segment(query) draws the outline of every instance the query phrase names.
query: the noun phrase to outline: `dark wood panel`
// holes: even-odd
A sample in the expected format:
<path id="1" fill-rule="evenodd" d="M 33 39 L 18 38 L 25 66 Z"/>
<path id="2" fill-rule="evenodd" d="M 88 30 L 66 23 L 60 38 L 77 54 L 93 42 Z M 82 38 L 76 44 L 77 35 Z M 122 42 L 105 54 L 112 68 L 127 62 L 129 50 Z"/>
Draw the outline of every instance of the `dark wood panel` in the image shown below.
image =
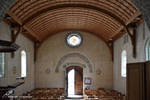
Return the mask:
<path id="1" fill-rule="evenodd" d="M 147 94 L 146 92 L 147 98 L 146 100 L 150 100 L 150 62 L 147 62 L 146 65 L 146 90 Z"/>
<path id="2" fill-rule="evenodd" d="M 76 67 L 75 70 L 75 94 L 78 95 L 82 95 L 83 93 L 83 69 L 79 67 Z"/>
<path id="3" fill-rule="evenodd" d="M 75 69 L 75 94 L 78 95 L 83 95 L 83 68 L 82 68 L 78 66 L 71 66 L 67 68 L 66 69 L 66 76 L 67 74 L 66 79 L 67 80 L 66 83 L 67 88 L 66 86 L 67 90 L 66 88 L 66 92 L 68 95 L 68 74 L 70 70 Z"/>
<path id="4" fill-rule="evenodd" d="M 144 77 L 143 79 L 144 73 L 143 75 L 144 69 L 144 64 L 136 63 L 138 64 L 128 64 L 127 71 L 127 96 L 128 100 L 144 100 L 143 97 L 143 92 L 144 94 L 143 88 L 144 90 L 143 85 L 143 81 Z"/>

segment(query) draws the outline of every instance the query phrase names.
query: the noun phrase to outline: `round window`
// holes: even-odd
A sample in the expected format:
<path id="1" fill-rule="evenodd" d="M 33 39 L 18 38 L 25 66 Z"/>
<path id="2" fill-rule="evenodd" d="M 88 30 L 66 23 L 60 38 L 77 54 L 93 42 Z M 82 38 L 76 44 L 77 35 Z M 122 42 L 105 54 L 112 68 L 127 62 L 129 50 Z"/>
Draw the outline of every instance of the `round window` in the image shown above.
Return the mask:
<path id="1" fill-rule="evenodd" d="M 67 36 L 66 40 L 68 45 L 71 47 L 76 47 L 80 46 L 82 42 L 82 38 L 80 34 L 78 33 L 69 33 Z"/>

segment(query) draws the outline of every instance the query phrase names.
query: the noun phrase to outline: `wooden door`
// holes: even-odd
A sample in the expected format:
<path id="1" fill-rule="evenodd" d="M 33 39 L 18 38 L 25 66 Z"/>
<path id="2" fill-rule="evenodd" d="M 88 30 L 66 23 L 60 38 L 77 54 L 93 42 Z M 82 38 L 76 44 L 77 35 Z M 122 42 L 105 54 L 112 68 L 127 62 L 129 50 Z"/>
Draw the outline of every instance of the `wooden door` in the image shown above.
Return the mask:
<path id="1" fill-rule="evenodd" d="M 82 68 L 78 66 L 71 66 L 67 68 L 66 71 L 66 76 L 67 74 L 66 79 L 66 92 L 68 96 L 68 74 L 70 70 L 75 69 L 75 95 L 83 95 L 83 68 Z"/>
<path id="2" fill-rule="evenodd" d="M 142 63 L 138 63 L 134 64 L 128 64 L 127 67 L 127 97 L 128 99 L 126 100 L 146 100 L 142 97 L 144 97 L 144 89 L 143 91 L 144 87 L 143 88 L 144 84 L 144 64 Z"/>
<path id="3" fill-rule="evenodd" d="M 68 97 L 68 83 L 69 85 L 68 80 L 68 74 L 73 68 L 74 70 L 74 66 L 69 66 L 71 67 L 66 68 L 66 90 L 65 88 L 66 92 L 66 96 Z"/>
<path id="4" fill-rule="evenodd" d="M 150 62 L 147 62 L 146 65 L 146 88 L 145 86 L 146 90 L 146 100 L 150 100 Z"/>
<path id="5" fill-rule="evenodd" d="M 83 95 L 83 69 L 80 67 L 75 67 L 75 94 L 78 95 Z"/>

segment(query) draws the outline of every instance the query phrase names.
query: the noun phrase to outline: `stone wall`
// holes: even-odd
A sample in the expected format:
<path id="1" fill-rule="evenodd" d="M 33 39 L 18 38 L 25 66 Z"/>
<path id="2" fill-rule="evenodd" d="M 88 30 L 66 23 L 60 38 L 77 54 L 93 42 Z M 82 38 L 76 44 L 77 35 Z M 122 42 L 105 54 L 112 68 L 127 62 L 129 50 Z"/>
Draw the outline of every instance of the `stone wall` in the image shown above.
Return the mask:
<path id="1" fill-rule="evenodd" d="M 149 29 L 150 29 L 150 1 L 148 0 L 131 0 L 141 12 L 143 15 L 145 19 Z"/>
<path id="2" fill-rule="evenodd" d="M 8 10 L 16 1 L 17 0 L 0 0 L 0 22 L 2 20 Z"/>
<path id="3" fill-rule="evenodd" d="M 125 35 L 121 38 L 116 41 L 115 40 L 114 47 L 114 59 L 113 72 L 114 76 L 113 74 L 114 84 L 114 89 L 119 91 L 123 93 L 126 93 L 126 78 L 121 77 L 121 54 L 123 50 L 126 50 L 127 52 L 127 63 L 144 62 L 146 60 L 145 53 L 145 45 L 147 40 L 150 39 L 150 33 L 146 24 L 144 23 L 143 23 L 138 27 L 137 32 L 137 39 L 136 39 L 137 41 L 136 45 L 137 55 L 136 59 L 131 55 L 133 55 L 131 42 L 129 36 L 128 38 L 128 42 L 125 43 L 125 37 L 128 35 Z"/>
<path id="4" fill-rule="evenodd" d="M 32 41 L 31 41 L 22 35 L 20 34 L 17 39 L 16 42 L 20 46 L 19 51 L 18 49 L 15 53 L 15 57 L 13 58 L 11 58 L 11 54 L 9 53 L 6 54 L 6 63 L 5 72 L 5 76 L 4 78 L 0 78 L 0 86 L 7 86 L 12 84 L 16 82 L 17 82 L 16 77 L 20 77 L 21 75 L 21 58 L 20 60 L 21 54 L 21 50 L 25 50 L 27 55 L 27 77 L 25 79 L 25 84 L 24 84 L 20 86 L 16 89 L 16 93 L 14 94 L 18 95 L 22 95 L 21 94 L 26 92 L 27 91 L 32 90 L 34 87 L 34 58 L 33 60 L 34 54 L 34 50 Z M 3 22 L 1 22 L 0 25 L 0 40 L 6 40 L 10 41 L 11 37 L 10 29 L 8 25 Z"/>
<path id="5" fill-rule="evenodd" d="M 78 48 L 71 48 L 67 46 L 65 41 L 66 33 L 68 32 L 64 32 L 54 35 L 45 41 L 41 46 L 38 51 L 36 66 L 36 76 L 35 81 L 36 79 L 36 88 L 52 87 L 55 88 L 59 87 L 60 88 L 64 88 L 65 86 L 65 68 L 69 67 L 70 66 L 79 66 L 83 67 L 83 71 L 84 77 L 91 77 L 92 79 L 92 85 L 89 87 L 92 89 L 100 88 L 101 87 L 105 88 L 112 89 L 113 85 L 113 75 L 112 71 L 113 71 L 111 55 L 109 50 L 105 43 L 97 37 L 88 33 L 82 32 L 80 32 L 83 37 L 83 41 L 82 45 Z M 97 70 L 101 70 L 98 72 L 102 71 L 100 75 L 98 75 Z"/>

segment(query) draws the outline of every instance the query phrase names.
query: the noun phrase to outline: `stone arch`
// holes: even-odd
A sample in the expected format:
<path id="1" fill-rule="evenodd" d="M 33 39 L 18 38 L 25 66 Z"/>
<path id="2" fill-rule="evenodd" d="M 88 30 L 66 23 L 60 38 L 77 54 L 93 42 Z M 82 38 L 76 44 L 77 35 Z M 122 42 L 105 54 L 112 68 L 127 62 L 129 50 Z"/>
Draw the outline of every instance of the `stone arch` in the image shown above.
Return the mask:
<path id="1" fill-rule="evenodd" d="M 87 57 L 79 53 L 70 53 L 68 54 L 63 56 L 58 62 L 56 66 L 55 72 L 59 72 L 59 69 L 61 66 L 65 61 L 66 60 L 71 57 L 79 57 L 81 59 L 86 63 L 88 68 L 89 68 L 89 72 L 92 73 L 93 72 L 92 69 L 92 65 Z"/>
<path id="2" fill-rule="evenodd" d="M 75 66 L 79 66 L 84 69 L 85 67 L 86 69 L 86 65 L 81 63 L 65 63 L 63 66 L 64 69 L 68 68 L 66 67 Z"/>

